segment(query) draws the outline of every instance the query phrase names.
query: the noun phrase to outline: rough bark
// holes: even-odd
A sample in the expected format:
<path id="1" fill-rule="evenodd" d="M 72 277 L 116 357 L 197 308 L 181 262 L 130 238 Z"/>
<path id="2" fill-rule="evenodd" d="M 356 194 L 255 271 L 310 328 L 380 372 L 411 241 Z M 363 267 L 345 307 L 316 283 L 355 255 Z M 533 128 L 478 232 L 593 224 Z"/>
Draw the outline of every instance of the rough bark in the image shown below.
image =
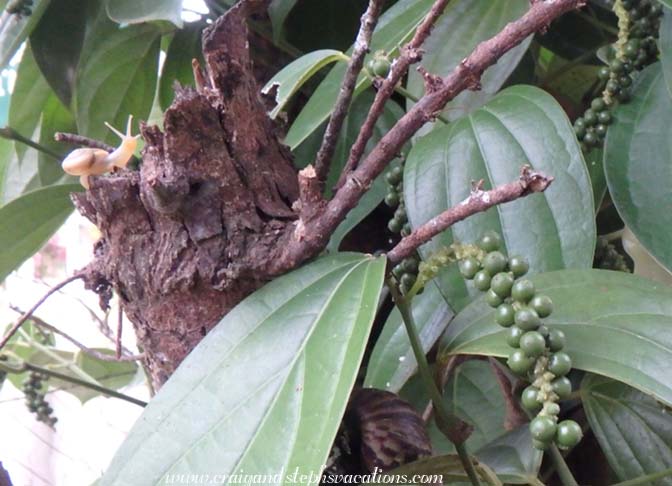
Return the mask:
<path id="1" fill-rule="evenodd" d="M 272 277 L 265 269 L 278 239 L 298 216 L 291 207 L 299 193 L 299 185 L 289 152 L 279 142 L 258 92 L 248 52 L 245 6 L 233 9 L 204 32 L 204 72 L 197 66 L 198 89 L 179 88 L 174 102 L 165 114 L 163 132 L 154 126 L 142 126 L 142 134 L 146 143 L 139 172 L 123 171 L 109 176 L 93 178 L 90 191 L 73 196 L 77 209 L 101 229 L 102 237 L 96 246 L 95 258 L 85 273 L 86 285 L 99 293 L 104 305 L 112 288 L 120 297 L 124 311 L 133 324 L 155 386 L 160 387 L 185 356 L 230 309 Z"/>

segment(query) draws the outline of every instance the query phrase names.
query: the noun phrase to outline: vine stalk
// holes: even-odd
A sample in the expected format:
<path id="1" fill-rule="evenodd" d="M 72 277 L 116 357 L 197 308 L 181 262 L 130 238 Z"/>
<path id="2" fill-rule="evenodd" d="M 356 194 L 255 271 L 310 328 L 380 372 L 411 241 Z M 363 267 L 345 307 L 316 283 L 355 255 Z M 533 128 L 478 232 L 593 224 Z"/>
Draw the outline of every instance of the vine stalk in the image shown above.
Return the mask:
<path id="1" fill-rule="evenodd" d="M 457 417 L 446 409 L 442 396 L 434 380 L 416 328 L 409 301 L 400 294 L 392 278 L 388 276 L 386 282 L 396 305 L 400 312 L 418 365 L 418 369 L 427 392 L 433 402 L 437 425 L 441 431 L 454 445 L 460 460 L 473 486 L 480 486 L 480 482 L 472 462 L 469 456 L 464 442 L 468 436 L 466 432 L 468 426 Z"/>

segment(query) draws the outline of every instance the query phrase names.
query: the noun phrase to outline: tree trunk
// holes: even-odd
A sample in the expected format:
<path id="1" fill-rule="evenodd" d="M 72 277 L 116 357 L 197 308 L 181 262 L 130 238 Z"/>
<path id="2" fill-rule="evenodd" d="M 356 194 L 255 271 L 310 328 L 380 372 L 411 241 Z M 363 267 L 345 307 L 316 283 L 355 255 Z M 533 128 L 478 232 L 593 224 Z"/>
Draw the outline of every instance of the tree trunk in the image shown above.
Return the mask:
<path id="1" fill-rule="evenodd" d="M 79 211 L 98 226 L 103 235 L 95 249 L 95 258 L 86 271 L 87 286 L 99 293 L 104 304 L 109 300 L 112 288 L 119 295 L 124 311 L 133 324 L 155 387 L 160 387 L 205 334 L 233 307 L 245 297 L 283 270 L 274 262 L 287 235 L 295 231 L 299 214 L 299 184 L 289 151 L 279 142 L 274 125 L 268 117 L 253 75 L 247 40 L 246 5 L 244 1 L 213 24 L 203 33 L 204 71 L 194 64 L 197 89 L 179 88 L 174 102 L 165 114 L 163 132 L 156 127 L 143 125 L 141 129 L 145 144 L 140 171 L 121 171 L 108 176 L 92 178 L 90 191 L 72 196 Z M 300 261 L 313 256 L 307 253 Z"/>

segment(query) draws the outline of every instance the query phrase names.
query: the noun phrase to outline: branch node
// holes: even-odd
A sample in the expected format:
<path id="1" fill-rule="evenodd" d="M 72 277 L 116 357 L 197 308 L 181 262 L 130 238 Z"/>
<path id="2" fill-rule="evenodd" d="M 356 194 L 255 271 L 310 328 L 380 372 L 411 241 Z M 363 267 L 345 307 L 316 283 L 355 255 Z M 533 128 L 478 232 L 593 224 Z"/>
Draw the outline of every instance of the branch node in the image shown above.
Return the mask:
<path id="1" fill-rule="evenodd" d="M 429 72 L 422 66 L 418 66 L 417 70 L 421 75 L 423 77 L 424 85 L 426 93 L 433 93 L 439 91 L 443 86 L 443 80 L 440 76 L 433 74 Z"/>

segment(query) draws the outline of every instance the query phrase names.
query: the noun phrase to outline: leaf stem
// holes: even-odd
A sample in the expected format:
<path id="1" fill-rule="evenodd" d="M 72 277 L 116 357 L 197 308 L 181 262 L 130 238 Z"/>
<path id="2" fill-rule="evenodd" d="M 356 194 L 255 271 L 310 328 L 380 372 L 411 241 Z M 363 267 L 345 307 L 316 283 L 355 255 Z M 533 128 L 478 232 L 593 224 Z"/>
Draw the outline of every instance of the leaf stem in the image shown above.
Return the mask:
<path id="1" fill-rule="evenodd" d="M 22 135 L 12 128 L 8 126 L 0 128 L 0 137 L 22 143 L 43 153 L 53 158 L 60 162 L 61 156 L 47 147 L 36 142 Z"/>
<path id="2" fill-rule="evenodd" d="M 567 464 L 558 448 L 555 444 L 551 444 L 549 448 L 550 456 L 553 461 L 558 475 L 563 485 L 564 486 L 579 486 L 576 480 L 573 476 Z"/>
<path id="3" fill-rule="evenodd" d="M 23 362 L 21 366 L 15 367 L 0 361 L 0 370 L 10 373 L 22 373 L 26 371 L 35 371 L 54 378 L 88 388 L 99 392 L 107 396 L 120 399 L 139 406 L 144 407 L 148 404 L 143 401 L 116 391 L 87 381 L 64 374 L 43 367 L 37 366 L 27 362 Z"/>
<path id="4" fill-rule="evenodd" d="M 630 480 L 613 484 L 612 486 L 637 486 L 648 483 L 661 478 L 672 475 L 672 468 L 669 468 L 662 471 L 643 476 L 638 477 Z"/>
<path id="5" fill-rule="evenodd" d="M 392 278 L 389 275 L 385 281 L 400 312 L 418 365 L 419 372 L 425 387 L 434 405 L 434 410 L 439 428 L 454 445 L 463 467 L 473 486 L 481 486 L 477 475 L 464 443 L 467 435 L 460 432 L 466 425 L 456 416 L 448 411 L 445 407 L 442 396 L 432 376 L 427 359 L 420 340 L 411 310 L 409 301 L 400 294 Z"/>

